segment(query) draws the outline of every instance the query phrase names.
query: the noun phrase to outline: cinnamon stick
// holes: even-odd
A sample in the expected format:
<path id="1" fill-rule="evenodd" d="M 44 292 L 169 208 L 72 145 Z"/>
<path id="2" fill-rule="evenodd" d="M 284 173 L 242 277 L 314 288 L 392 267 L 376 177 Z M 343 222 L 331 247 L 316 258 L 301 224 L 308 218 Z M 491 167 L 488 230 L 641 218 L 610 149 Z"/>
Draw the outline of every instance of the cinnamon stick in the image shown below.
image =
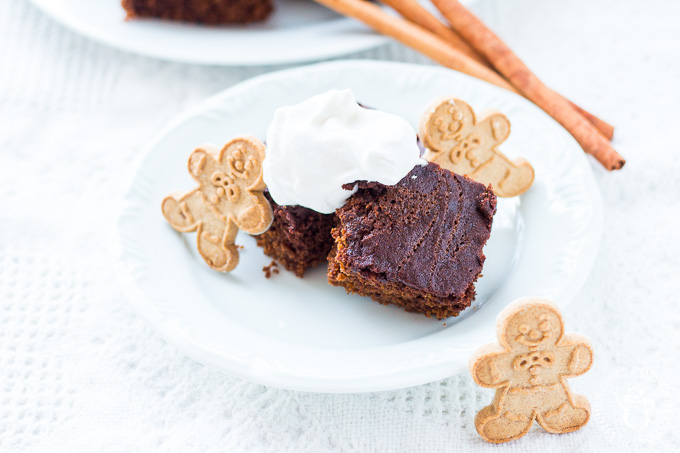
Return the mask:
<path id="1" fill-rule="evenodd" d="M 444 24 L 425 8 L 416 0 L 380 0 L 380 2 L 394 9 L 404 18 L 435 34 L 469 57 L 490 68 L 489 63 L 478 53 L 473 49 L 455 32 L 450 28 Z"/>
<path id="2" fill-rule="evenodd" d="M 604 136 L 582 115 L 576 112 L 569 101 L 543 84 L 513 52 L 510 48 L 478 19 L 456 0 L 432 0 L 434 4 L 460 35 L 474 48 L 479 52 L 526 97 L 544 110 L 570 132 L 585 151 L 593 156 L 608 170 L 622 169 L 626 160 L 617 153 Z"/>
<path id="3" fill-rule="evenodd" d="M 605 121 L 583 109 L 577 105 L 570 101 L 568 101 L 574 109 L 578 111 L 581 114 L 610 141 L 613 139 L 614 131 L 614 127 Z"/>
<path id="4" fill-rule="evenodd" d="M 417 0 L 379 0 L 383 3 L 393 8 L 404 18 L 420 26 L 442 38 L 448 43 L 470 57 L 492 69 L 494 67 L 476 51 L 471 47 L 454 31 L 443 23 L 426 9 Z M 586 111 L 570 101 L 571 105 L 590 122 L 609 140 L 613 139 L 614 128 L 608 123 L 594 115 Z"/>
<path id="5" fill-rule="evenodd" d="M 391 15 L 382 10 L 378 5 L 362 0 L 314 0 L 317 2 L 343 15 L 352 17 L 364 23 L 378 32 L 393 38 L 447 67 L 486 81 L 502 88 L 517 92 L 513 86 L 497 73 L 488 67 L 469 57 L 459 50 L 443 42 L 441 38 L 420 26 Z"/>

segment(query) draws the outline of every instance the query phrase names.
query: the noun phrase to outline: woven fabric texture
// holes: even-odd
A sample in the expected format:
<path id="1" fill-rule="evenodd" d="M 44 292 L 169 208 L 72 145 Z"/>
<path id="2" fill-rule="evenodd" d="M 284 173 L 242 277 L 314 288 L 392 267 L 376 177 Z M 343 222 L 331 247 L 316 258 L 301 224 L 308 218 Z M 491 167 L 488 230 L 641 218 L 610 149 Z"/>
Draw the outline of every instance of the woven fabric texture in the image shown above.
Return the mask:
<path id="1" fill-rule="evenodd" d="M 113 276 L 106 245 L 123 185 L 139 152 L 170 120 L 208 96 L 248 78 L 281 67 L 204 67 L 156 61 L 109 48 L 77 35 L 48 18 L 25 0 L 0 1 L 0 334 L 0 452 L 280 452 L 621 451 L 677 451 L 680 435 L 673 417 L 680 400 L 678 350 L 680 343 L 680 161 L 676 139 L 680 88 L 680 2 L 672 0 L 573 0 L 569 2 L 538 0 L 484 0 L 475 8 L 548 84 L 617 126 L 615 145 L 629 161 L 623 172 L 607 173 L 590 160 L 604 199 L 605 229 L 600 252 L 590 278 L 564 314 L 569 328 L 586 334 L 594 344 L 596 363 L 589 373 L 571 381 L 572 389 L 589 397 L 595 415 L 581 432 L 558 436 L 535 428 L 519 441 L 497 448 L 483 442 L 474 429 L 474 415 L 493 397 L 490 390 L 478 388 L 467 374 L 412 388 L 378 393 L 335 395 L 287 391 L 238 380 L 194 362 L 160 338 L 125 299 Z M 350 57 L 432 63 L 396 43 Z"/>

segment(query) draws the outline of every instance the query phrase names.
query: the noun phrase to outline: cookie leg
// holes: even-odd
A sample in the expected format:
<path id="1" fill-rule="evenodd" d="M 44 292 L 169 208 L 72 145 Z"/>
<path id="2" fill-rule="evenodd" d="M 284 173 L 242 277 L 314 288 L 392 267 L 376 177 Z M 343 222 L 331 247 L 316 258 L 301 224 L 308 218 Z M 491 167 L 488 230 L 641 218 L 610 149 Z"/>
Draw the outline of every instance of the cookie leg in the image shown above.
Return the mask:
<path id="1" fill-rule="evenodd" d="M 532 166 L 527 162 L 522 159 L 518 159 L 516 166 L 512 165 L 508 165 L 503 179 L 498 182 L 499 188 L 505 192 L 516 194 L 524 193 L 531 185 L 534 179 L 534 171 Z"/>
<path id="2" fill-rule="evenodd" d="M 489 160 L 478 167 L 470 177 L 486 184 L 491 183 L 497 195 L 504 197 L 514 196 L 523 193 L 529 188 L 533 181 L 534 177 L 534 171 L 530 164 L 522 159 L 518 159 L 513 163 L 503 156 L 496 155 Z"/>
<path id="3" fill-rule="evenodd" d="M 226 272 L 235 268 L 238 262 L 238 251 L 234 245 L 225 246 L 223 239 L 225 231 L 225 227 L 224 223 L 215 220 L 202 223 L 198 230 L 197 239 L 197 247 L 199 252 L 209 266 L 216 270 Z"/>
<path id="4" fill-rule="evenodd" d="M 481 410 L 477 415 L 475 419 L 475 424 L 478 432 L 485 440 L 495 443 L 502 443 L 517 439 L 523 436 L 528 432 L 532 425 L 533 419 L 530 411 L 527 413 L 512 413 L 508 411 L 498 410 L 494 405 L 490 405 Z"/>
<path id="5" fill-rule="evenodd" d="M 573 403 L 566 398 L 563 403 L 557 407 L 539 414 L 537 418 L 538 423 L 547 431 L 553 433 L 565 433 L 577 430 L 584 426 L 589 421 L 590 411 L 590 406 L 586 398 L 580 395 L 573 395 Z"/>

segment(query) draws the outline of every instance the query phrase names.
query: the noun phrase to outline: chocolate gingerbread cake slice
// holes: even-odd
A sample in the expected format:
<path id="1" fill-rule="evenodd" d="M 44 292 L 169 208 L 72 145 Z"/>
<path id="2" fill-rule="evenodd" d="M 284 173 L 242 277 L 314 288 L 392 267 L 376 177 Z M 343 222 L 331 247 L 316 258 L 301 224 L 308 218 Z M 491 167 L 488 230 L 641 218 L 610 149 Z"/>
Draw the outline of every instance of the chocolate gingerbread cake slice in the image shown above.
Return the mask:
<path id="1" fill-rule="evenodd" d="M 325 262 L 334 242 L 330 233 L 335 221 L 335 214 L 323 214 L 301 206 L 281 206 L 274 202 L 269 193 L 265 191 L 265 196 L 273 207 L 274 218 L 270 229 L 261 235 L 255 236 L 258 246 L 262 247 L 265 254 L 273 258 L 284 266 L 288 270 L 293 272 L 299 277 L 303 277 L 306 270 L 319 264 Z"/>
<path id="2" fill-rule="evenodd" d="M 244 23 L 264 20 L 273 11 L 272 0 L 122 0 L 122 6 L 126 10 L 128 19 L 139 17 L 146 18 L 157 18 L 178 21 L 200 23 L 210 25 L 217 25 L 235 23 Z"/>
<path id="3" fill-rule="evenodd" d="M 328 278 L 332 285 L 345 287 L 348 292 L 370 297 L 383 304 L 394 304 L 406 310 L 440 318 L 454 316 L 470 305 L 475 295 L 475 282 L 480 275 L 485 258 L 482 249 L 489 237 L 496 208 L 496 197 L 490 188 L 444 169 L 432 163 L 422 166 L 417 166 L 395 186 L 389 186 L 373 182 L 359 182 L 357 192 L 337 211 L 338 225 L 332 232 L 335 244 L 328 258 L 329 263 Z"/>

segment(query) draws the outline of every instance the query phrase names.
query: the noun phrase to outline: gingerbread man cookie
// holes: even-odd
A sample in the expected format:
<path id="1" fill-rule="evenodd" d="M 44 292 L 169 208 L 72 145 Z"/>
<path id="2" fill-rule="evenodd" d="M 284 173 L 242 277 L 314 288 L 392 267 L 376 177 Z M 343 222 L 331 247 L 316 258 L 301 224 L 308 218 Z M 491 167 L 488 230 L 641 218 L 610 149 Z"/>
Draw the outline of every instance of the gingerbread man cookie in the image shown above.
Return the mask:
<path id="1" fill-rule="evenodd" d="M 265 188 L 262 175 L 262 164 L 266 147 L 258 140 L 251 137 L 238 137 L 229 142 L 218 152 L 216 148 L 208 146 L 196 149 L 189 158 L 188 167 L 190 173 L 199 186 L 186 194 L 166 197 L 162 203 L 162 213 L 173 228 L 181 232 L 190 232 L 197 231 L 197 249 L 209 266 L 216 270 L 227 272 L 233 270 L 238 263 L 239 253 L 234 241 L 239 229 L 250 234 L 260 234 L 266 231 L 272 223 L 273 215 L 272 209 L 262 193 Z"/>
<path id="2" fill-rule="evenodd" d="M 593 351 L 587 339 L 580 335 L 564 333 L 564 324 L 558 309 L 552 302 L 541 299 L 524 298 L 513 302 L 500 313 L 497 320 L 497 337 L 500 345 L 493 344 L 482 347 L 471 358 L 469 368 L 475 382 L 483 387 L 497 388 L 493 402 L 478 413 L 475 419 L 476 428 L 480 435 L 489 442 L 500 443 L 520 438 L 528 432 L 535 420 L 547 431 L 553 433 L 566 433 L 580 429 L 589 421 L 590 405 L 584 396 L 572 394 L 566 379 L 583 374 L 590 369 L 593 362 Z"/>
<path id="3" fill-rule="evenodd" d="M 467 176 L 474 180 L 487 185 L 491 184 L 496 195 L 503 197 L 510 197 L 524 193 L 531 185 L 534 179 L 534 168 L 524 159 L 510 160 L 497 149 L 498 145 L 505 141 L 510 133 L 510 122 L 503 114 L 495 112 L 478 121 L 472 108 L 462 100 L 448 97 L 436 101 L 427 108 L 420 121 L 419 134 L 427 151 L 423 157 L 453 172 Z"/>

